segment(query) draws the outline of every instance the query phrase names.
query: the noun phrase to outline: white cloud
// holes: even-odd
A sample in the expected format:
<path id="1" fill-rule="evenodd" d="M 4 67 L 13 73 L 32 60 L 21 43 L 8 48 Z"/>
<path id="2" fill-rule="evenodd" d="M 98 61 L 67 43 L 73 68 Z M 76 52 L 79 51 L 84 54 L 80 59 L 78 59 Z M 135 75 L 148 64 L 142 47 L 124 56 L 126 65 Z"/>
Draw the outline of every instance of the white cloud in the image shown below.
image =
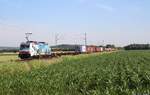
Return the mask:
<path id="1" fill-rule="evenodd" d="M 88 0 L 79 0 L 79 2 L 83 3 L 87 1 Z"/>
<path id="2" fill-rule="evenodd" d="M 79 0 L 80 3 L 84 3 L 88 2 L 92 4 L 93 3 L 94 5 L 95 3 L 94 8 L 96 4 L 97 9 L 98 8 L 101 9 L 112 12 L 113 10 L 114 12 L 114 8 L 110 6 L 104 4 L 100 4 L 100 2 L 98 5 L 98 2 L 94 0 Z"/>
<path id="3" fill-rule="evenodd" d="M 102 4 L 96 4 L 96 7 L 107 11 L 111 11 L 110 12 L 114 11 L 114 8 L 110 6 Z"/>

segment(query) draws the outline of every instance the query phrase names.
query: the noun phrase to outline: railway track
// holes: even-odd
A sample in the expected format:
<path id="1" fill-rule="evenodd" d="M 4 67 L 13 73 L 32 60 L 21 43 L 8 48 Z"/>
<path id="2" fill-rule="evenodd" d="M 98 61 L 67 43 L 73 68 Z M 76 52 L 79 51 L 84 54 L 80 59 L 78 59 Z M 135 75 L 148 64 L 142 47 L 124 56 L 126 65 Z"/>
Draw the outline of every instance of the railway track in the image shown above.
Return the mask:
<path id="1" fill-rule="evenodd" d="M 53 52 L 51 55 L 47 56 L 44 55 L 44 56 L 37 56 L 38 57 L 26 58 L 26 59 L 18 59 L 18 60 L 16 60 L 17 62 L 28 62 L 33 60 L 42 60 L 42 59 L 53 59 L 53 58 L 58 58 L 62 56 L 65 56 L 65 55 L 72 55 L 72 56 L 75 56 L 80 54 L 92 54 L 92 53 L 79 53 L 79 52 Z M 112 53 L 112 52 L 116 52 L 116 51 L 105 51 L 106 53 Z M 102 52 L 94 52 L 94 53 L 102 53 Z M 104 53 L 104 52 L 103 52 Z"/>
<path id="2" fill-rule="evenodd" d="M 38 60 L 41 59 L 39 60 L 43 59 L 47 59 L 58 58 L 62 56 L 68 55 L 72 55 L 73 56 L 81 54 L 81 53 L 67 52 L 53 52 L 52 54 L 47 56 L 48 55 L 42 55 L 35 57 L 30 58 L 18 59 L 14 61 L 19 62 L 26 62 L 34 60 Z"/>

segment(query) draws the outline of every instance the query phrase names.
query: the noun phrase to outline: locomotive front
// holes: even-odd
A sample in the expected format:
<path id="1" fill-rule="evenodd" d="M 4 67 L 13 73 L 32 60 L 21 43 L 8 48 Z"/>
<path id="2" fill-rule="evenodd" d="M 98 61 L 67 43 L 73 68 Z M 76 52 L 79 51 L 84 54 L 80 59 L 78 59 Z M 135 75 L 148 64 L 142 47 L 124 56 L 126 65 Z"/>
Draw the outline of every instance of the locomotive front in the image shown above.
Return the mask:
<path id="1" fill-rule="evenodd" d="M 30 43 L 21 43 L 19 52 L 19 56 L 21 59 L 30 58 L 31 56 L 30 47 Z"/>

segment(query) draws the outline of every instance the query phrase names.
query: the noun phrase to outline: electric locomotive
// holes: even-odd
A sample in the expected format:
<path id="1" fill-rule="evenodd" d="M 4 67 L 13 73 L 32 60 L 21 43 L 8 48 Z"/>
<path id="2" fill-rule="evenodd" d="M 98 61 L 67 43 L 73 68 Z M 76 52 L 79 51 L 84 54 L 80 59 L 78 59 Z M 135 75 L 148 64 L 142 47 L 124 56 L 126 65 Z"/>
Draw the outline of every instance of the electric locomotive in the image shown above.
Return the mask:
<path id="1" fill-rule="evenodd" d="M 51 54 L 51 49 L 47 43 L 43 42 L 31 41 L 26 41 L 28 42 L 23 43 L 25 42 L 21 43 L 19 52 L 19 56 L 21 59 L 25 59 L 34 57 L 45 56 L 50 56 Z"/>

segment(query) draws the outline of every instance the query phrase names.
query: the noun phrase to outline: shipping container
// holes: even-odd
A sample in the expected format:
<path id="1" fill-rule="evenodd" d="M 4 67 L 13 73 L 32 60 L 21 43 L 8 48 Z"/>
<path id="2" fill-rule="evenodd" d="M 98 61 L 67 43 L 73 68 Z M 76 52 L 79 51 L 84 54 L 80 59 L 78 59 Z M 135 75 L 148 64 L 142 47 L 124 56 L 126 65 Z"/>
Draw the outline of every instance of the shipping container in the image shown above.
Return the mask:
<path id="1" fill-rule="evenodd" d="M 82 46 L 81 44 L 80 48 L 80 52 L 83 53 L 84 53 L 88 50 L 86 50 L 86 46 Z"/>
<path id="2" fill-rule="evenodd" d="M 96 52 L 97 46 L 91 45 L 90 46 L 86 46 L 86 50 L 88 54 L 89 53 Z"/>

